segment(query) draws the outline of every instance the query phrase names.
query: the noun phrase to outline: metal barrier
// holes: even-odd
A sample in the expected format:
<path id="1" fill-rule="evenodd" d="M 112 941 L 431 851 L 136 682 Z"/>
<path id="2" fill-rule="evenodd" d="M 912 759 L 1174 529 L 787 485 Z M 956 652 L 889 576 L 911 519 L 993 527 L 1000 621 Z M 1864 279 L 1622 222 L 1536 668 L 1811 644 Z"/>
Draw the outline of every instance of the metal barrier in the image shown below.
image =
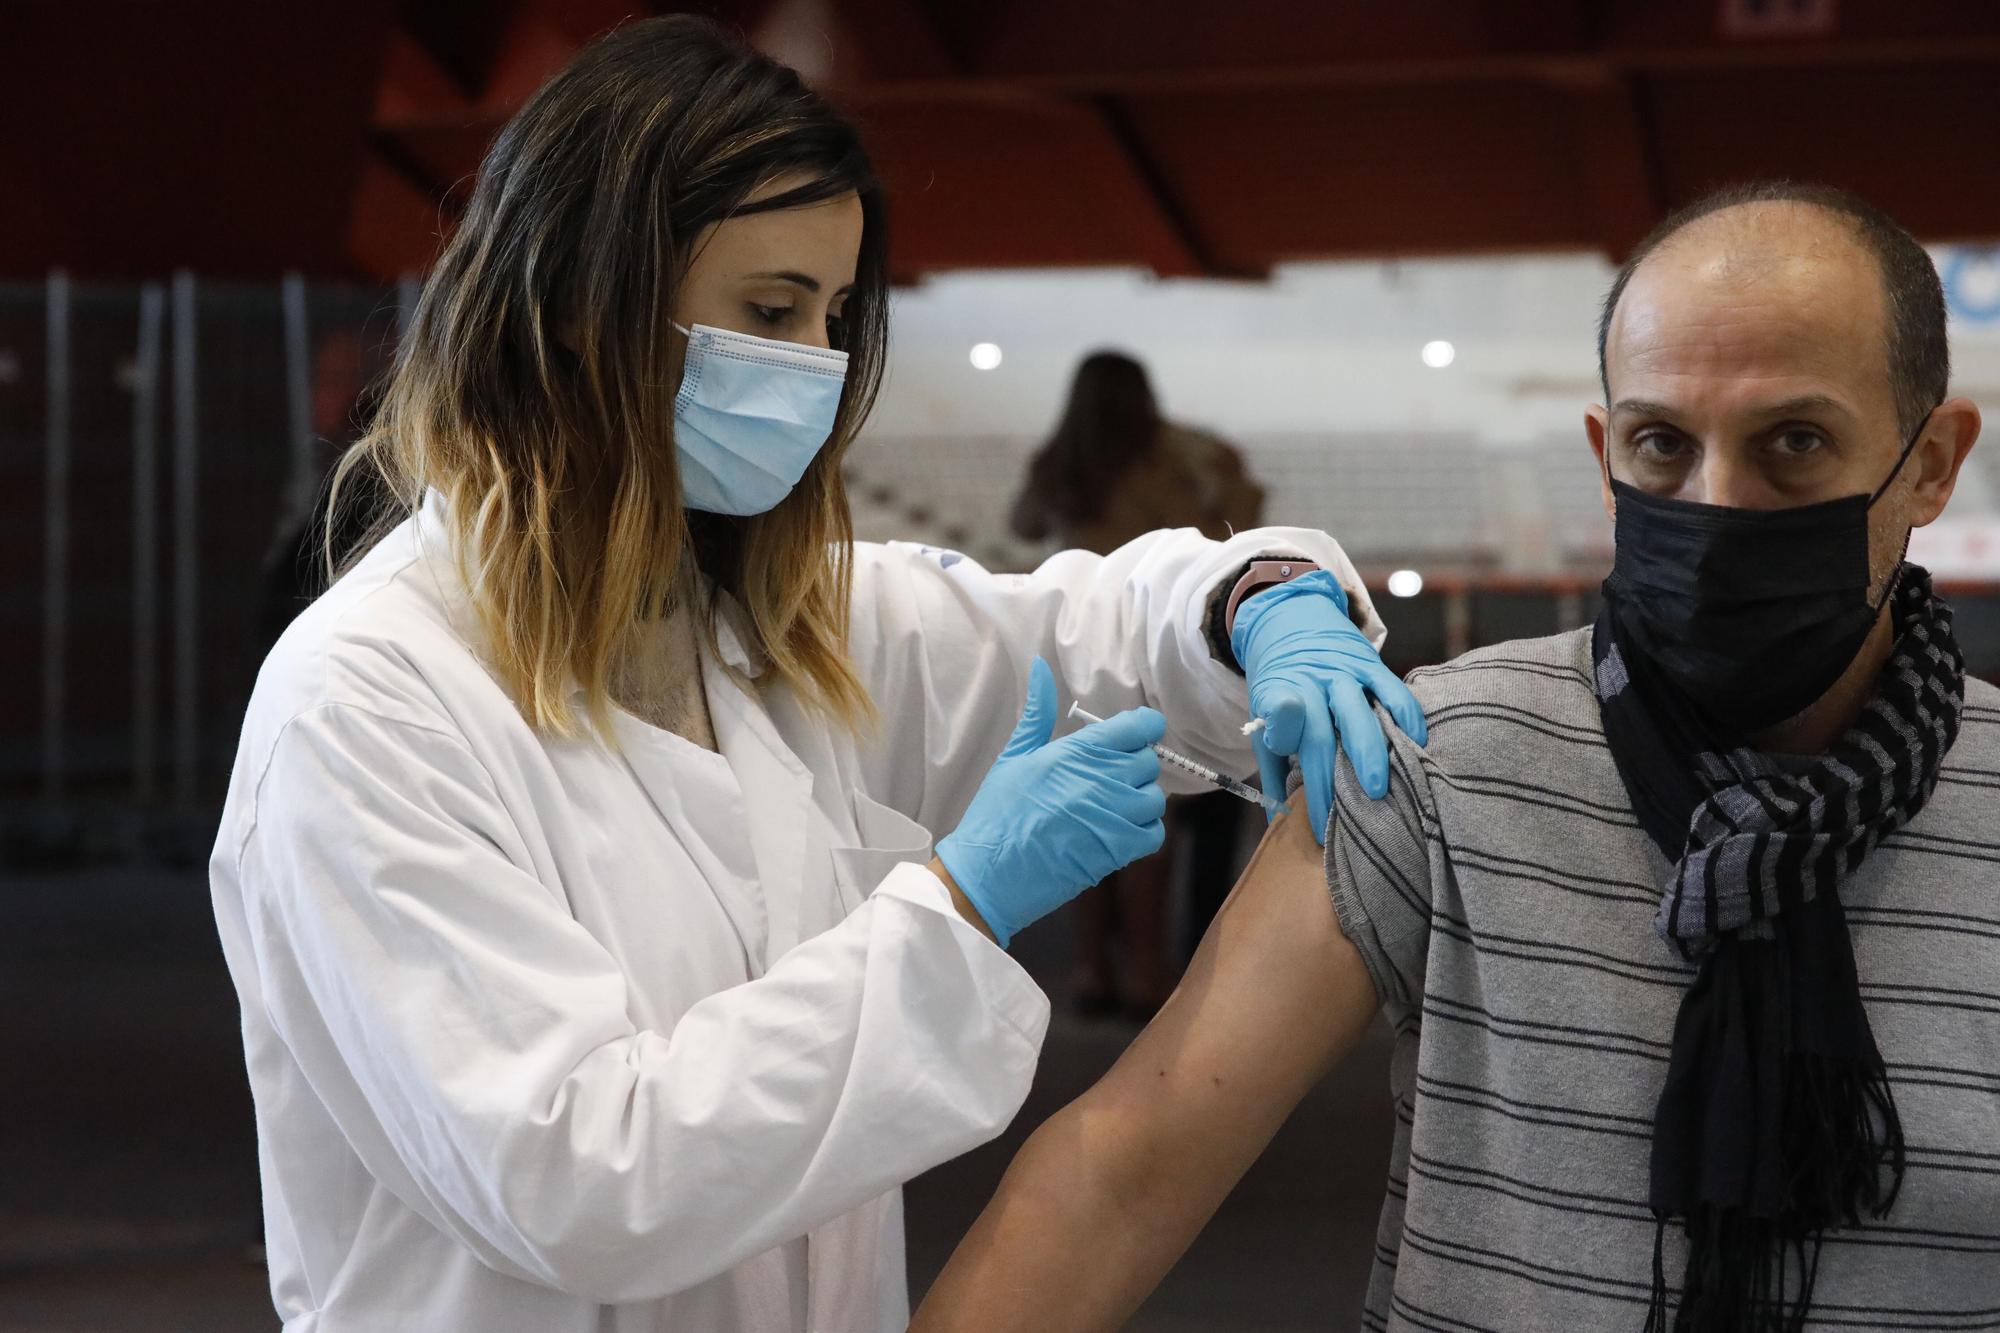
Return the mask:
<path id="1" fill-rule="evenodd" d="M 348 423 L 315 414 L 315 395 L 328 389 L 327 351 L 339 343 L 356 391 L 383 367 L 405 317 L 392 303 L 415 298 L 414 281 L 393 291 L 310 285 L 295 273 L 272 285 L 198 281 L 191 272 L 141 284 L 89 284 L 56 270 L 42 284 L 0 286 L 0 498 L 11 510 L 0 569 L 7 593 L 0 619 L 18 650 L 0 657 L 0 693 L 40 703 L 0 715 L 0 798 L 50 808 L 97 800 L 192 810 L 217 796 L 254 670 L 247 612 L 256 599 L 289 494 L 312 493 Z"/>

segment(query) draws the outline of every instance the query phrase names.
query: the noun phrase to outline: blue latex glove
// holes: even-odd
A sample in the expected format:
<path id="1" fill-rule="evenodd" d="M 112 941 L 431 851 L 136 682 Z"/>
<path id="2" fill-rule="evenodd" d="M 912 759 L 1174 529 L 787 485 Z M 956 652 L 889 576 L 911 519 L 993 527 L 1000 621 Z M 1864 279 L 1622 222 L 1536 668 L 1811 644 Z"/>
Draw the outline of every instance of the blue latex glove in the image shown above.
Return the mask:
<path id="1" fill-rule="evenodd" d="M 1058 705 L 1056 685 L 1048 664 L 1037 656 L 1031 666 L 1027 702 L 1016 730 L 979 788 L 958 828 L 937 843 L 936 855 L 1005 949 L 1015 932 L 1067 902 L 1114 871 L 1163 846 L 1165 797 L 1158 783 L 1161 762 L 1148 746 L 1165 736 L 1165 720 L 1158 711 L 1143 707 L 1123 712 L 1051 743 Z"/>
<path id="2" fill-rule="evenodd" d="M 1248 678 L 1251 713 L 1266 724 L 1252 739 L 1266 791 L 1284 792 L 1290 756 L 1298 756 L 1313 834 L 1323 843 L 1332 804 L 1336 745 L 1344 747 L 1362 788 L 1374 799 L 1387 794 L 1389 768 L 1387 740 L 1368 702 L 1371 695 L 1415 743 L 1424 744 L 1428 734 L 1422 709 L 1405 685 L 1387 668 L 1347 613 L 1347 597 L 1332 573 L 1320 569 L 1254 595 L 1239 606 L 1230 643 Z"/>

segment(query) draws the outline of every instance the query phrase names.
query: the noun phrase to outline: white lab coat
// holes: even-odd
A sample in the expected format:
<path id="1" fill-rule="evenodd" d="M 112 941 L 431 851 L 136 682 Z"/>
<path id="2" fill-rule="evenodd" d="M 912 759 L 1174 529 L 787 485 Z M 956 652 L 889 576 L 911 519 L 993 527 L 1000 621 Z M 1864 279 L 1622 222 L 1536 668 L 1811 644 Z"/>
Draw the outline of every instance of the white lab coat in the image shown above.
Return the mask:
<path id="1" fill-rule="evenodd" d="M 747 692 L 704 651 L 703 673 L 720 754 L 618 713 L 620 748 L 536 736 L 468 646 L 469 627 L 434 500 L 302 616 L 267 660 L 250 706 L 210 872 L 221 941 L 239 996 L 258 1126 L 273 1299 L 292 1333 L 635 1333 L 639 1330 L 878 1330 L 907 1323 L 899 1183 L 999 1133 L 1024 1101 L 1047 1019 L 1047 1000 L 1010 958 L 959 917 L 926 865 L 935 832 L 952 829 L 1017 719 L 1031 654 L 1047 656 L 1069 696 L 1103 715 L 1146 701 L 1167 713 L 1180 747 L 1246 772 L 1244 681 L 1210 658 L 1200 619 L 1211 589 L 1252 554 L 1300 553 L 1338 571 L 1379 642 L 1380 627 L 1344 555 L 1322 533 L 1269 528 L 1213 544 L 1190 531 L 1154 534 L 1107 557 L 1065 552 L 1031 576 L 995 576 L 952 554 L 896 545 L 857 548 L 852 634 L 856 666 L 882 713 L 880 732 L 858 741 L 774 687 Z M 725 622 L 720 654 L 742 673 L 758 668 Z"/>

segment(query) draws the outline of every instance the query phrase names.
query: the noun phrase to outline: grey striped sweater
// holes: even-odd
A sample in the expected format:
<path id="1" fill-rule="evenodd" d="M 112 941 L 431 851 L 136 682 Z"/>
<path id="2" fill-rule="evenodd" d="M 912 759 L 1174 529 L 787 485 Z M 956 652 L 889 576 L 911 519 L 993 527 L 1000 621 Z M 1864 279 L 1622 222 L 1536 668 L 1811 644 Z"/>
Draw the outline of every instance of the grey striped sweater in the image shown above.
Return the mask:
<path id="1" fill-rule="evenodd" d="M 1432 732 L 1425 751 L 1398 739 L 1389 800 L 1367 801 L 1344 766 L 1326 859 L 1330 888 L 1343 929 L 1361 951 L 1397 1036 L 1391 1084 L 1398 1120 L 1364 1325 L 1368 1329 L 1639 1330 L 1649 1290 L 1655 1228 L 1646 1204 L 1650 1129 L 1679 1001 L 1694 972 L 1651 929 L 1665 863 L 1639 828 L 1606 746 L 1590 681 L 1589 632 L 1491 647 L 1411 677 Z M 1910 1150 L 1904 1191 L 1886 1220 L 1827 1235 L 1810 1328 L 2000 1330 L 2000 690 L 1970 680 L 1964 723 L 1929 806 L 1879 848 L 1844 889 L 1866 1006 L 1895 1087 Z M 1678 1235 L 1669 1230 L 1669 1283 L 1682 1271 Z"/>

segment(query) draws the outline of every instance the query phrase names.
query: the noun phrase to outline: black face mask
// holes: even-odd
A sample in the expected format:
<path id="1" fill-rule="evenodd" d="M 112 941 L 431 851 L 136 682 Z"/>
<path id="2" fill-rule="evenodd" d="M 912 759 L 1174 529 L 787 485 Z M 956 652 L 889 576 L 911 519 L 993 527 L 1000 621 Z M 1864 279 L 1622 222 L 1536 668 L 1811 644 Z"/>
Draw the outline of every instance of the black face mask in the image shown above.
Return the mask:
<path id="1" fill-rule="evenodd" d="M 1893 576 L 1880 600 L 1870 601 L 1869 512 L 1896 477 L 1922 434 L 1921 426 L 1877 491 L 1794 508 L 1755 510 L 1660 498 L 1616 480 L 1609 481 L 1616 500 L 1614 567 L 1602 590 L 1621 639 L 1641 658 L 1631 669 L 1672 685 L 1695 710 L 1727 732 L 1753 731 L 1795 716 L 1823 695 L 1851 665 L 1897 583 Z"/>

